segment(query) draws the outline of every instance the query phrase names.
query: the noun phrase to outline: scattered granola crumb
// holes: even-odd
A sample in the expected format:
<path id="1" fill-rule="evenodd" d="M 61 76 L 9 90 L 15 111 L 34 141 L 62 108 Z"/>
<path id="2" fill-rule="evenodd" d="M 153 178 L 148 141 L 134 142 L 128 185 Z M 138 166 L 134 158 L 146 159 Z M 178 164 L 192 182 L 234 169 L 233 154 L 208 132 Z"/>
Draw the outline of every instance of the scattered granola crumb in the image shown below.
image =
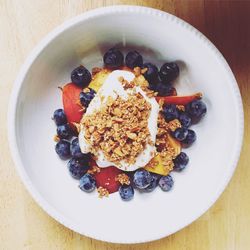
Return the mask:
<path id="1" fill-rule="evenodd" d="M 91 166 L 93 167 L 86 172 L 93 175 L 100 172 L 100 168 L 98 166 L 94 165 L 95 166 Z"/>
<path id="2" fill-rule="evenodd" d="M 99 198 L 108 197 L 109 195 L 109 193 L 107 189 L 102 187 L 100 187 L 97 189 L 98 195 L 99 193 Z"/>
<path id="3" fill-rule="evenodd" d="M 185 111 L 185 106 L 183 105 L 176 105 L 176 108 L 181 111 Z"/>
<path id="4" fill-rule="evenodd" d="M 168 127 L 172 132 L 176 130 L 176 129 L 181 127 L 181 124 L 179 120 L 177 119 L 175 119 L 169 122 L 168 123 Z"/>
<path id="5" fill-rule="evenodd" d="M 59 142 L 60 141 L 60 137 L 59 139 L 58 135 L 55 135 L 53 139 L 54 139 L 55 142 Z"/>
<path id="6" fill-rule="evenodd" d="M 83 91 L 85 93 L 89 93 L 90 91 L 90 89 L 88 88 L 84 88 Z"/>
<path id="7" fill-rule="evenodd" d="M 118 181 L 119 181 L 121 185 L 126 184 L 126 185 L 130 185 L 130 180 L 128 176 L 129 175 L 127 175 L 124 173 L 120 174 L 114 179 Z"/>

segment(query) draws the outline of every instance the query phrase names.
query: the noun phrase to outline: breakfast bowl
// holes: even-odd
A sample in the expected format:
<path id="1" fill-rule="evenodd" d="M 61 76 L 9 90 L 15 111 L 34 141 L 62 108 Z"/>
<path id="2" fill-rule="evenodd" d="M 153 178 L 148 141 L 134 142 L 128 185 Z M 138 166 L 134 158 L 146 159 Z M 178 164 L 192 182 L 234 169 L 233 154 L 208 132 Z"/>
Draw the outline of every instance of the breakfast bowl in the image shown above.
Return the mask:
<path id="1" fill-rule="evenodd" d="M 8 119 L 9 141 L 12 154 L 18 172 L 24 184 L 38 204 L 52 217 L 62 224 L 80 234 L 104 241 L 118 243 L 138 243 L 156 240 L 174 233 L 188 225 L 199 217 L 213 205 L 225 188 L 233 174 L 240 154 L 243 135 L 243 111 L 240 93 L 234 76 L 223 56 L 207 38 L 189 24 L 170 14 L 150 8 L 131 6 L 113 6 L 89 11 L 66 22 L 47 35 L 32 52 L 24 64 L 15 82 L 10 102 Z M 60 86 L 70 81 L 70 72 L 80 64 L 90 68 L 102 66 L 102 57 L 105 51 L 112 47 L 118 47 L 125 53 L 131 49 L 140 51 L 146 60 L 159 66 L 166 61 L 177 61 L 180 68 L 180 74 L 175 83 L 178 94 L 185 95 L 196 92 L 202 92 L 207 108 L 207 114 L 195 128 L 198 139 L 192 147 L 185 149 L 191 160 L 185 171 L 172 174 L 175 184 L 170 193 L 156 190 L 152 193 L 140 193 L 130 202 L 122 202 L 117 192 L 106 198 L 98 199 L 96 193 L 87 194 L 77 188 L 78 182 L 70 177 L 65 163 L 55 154 L 53 137 L 55 133 L 55 126 L 51 120 L 54 110 L 62 106 Z"/>

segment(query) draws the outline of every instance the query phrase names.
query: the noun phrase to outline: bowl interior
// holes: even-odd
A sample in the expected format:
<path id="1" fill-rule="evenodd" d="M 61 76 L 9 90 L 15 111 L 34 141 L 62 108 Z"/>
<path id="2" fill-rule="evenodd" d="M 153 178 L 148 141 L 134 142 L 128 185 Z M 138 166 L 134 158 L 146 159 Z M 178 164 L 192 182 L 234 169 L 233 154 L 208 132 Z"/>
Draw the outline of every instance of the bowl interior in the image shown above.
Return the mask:
<path id="1" fill-rule="evenodd" d="M 239 106 L 231 74 L 224 62 L 204 40 L 192 30 L 169 16 L 165 18 L 145 12 L 109 12 L 105 12 L 86 18 L 81 18 L 71 24 L 50 41 L 36 58 L 30 66 L 24 79 L 18 96 L 15 117 L 15 129 L 18 152 L 22 163 L 21 171 L 25 173 L 30 180 L 33 187 L 47 208 L 56 211 L 57 219 L 80 233 L 99 239 L 115 242 L 136 242 L 152 240 L 165 236 L 181 228 L 196 218 L 208 208 L 222 190 L 231 174 L 240 136 Z M 198 124 L 192 127 L 197 133 L 198 141 L 190 148 L 185 150 L 191 159 L 188 168 L 181 173 L 173 173 L 175 184 L 172 191 L 165 193 L 158 189 L 152 193 L 142 194 L 136 192 L 133 202 L 122 202 L 117 193 L 112 195 L 107 199 L 97 199 L 97 193 L 86 194 L 78 189 L 78 182 L 71 178 L 68 172 L 66 162 L 59 159 L 55 153 L 53 137 L 57 131 L 55 125 L 51 118 L 54 110 L 62 107 L 61 92 L 57 87 L 70 81 L 70 71 L 81 63 L 89 69 L 93 67 L 102 65 L 102 56 L 106 49 L 113 46 L 117 46 L 125 52 L 132 48 L 141 52 L 145 61 L 156 63 L 159 67 L 165 61 L 178 60 L 181 67 L 180 77 L 175 84 L 179 94 L 189 94 L 202 91 L 208 110 L 207 116 Z"/>

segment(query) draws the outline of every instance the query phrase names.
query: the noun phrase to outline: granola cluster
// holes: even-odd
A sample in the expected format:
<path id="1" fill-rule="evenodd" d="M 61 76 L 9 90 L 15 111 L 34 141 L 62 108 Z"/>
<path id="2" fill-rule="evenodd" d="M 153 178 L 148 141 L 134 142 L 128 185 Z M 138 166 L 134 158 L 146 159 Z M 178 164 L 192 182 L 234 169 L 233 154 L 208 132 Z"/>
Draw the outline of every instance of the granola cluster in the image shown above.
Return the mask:
<path id="1" fill-rule="evenodd" d="M 109 97 L 105 105 L 93 114 L 84 116 L 81 122 L 85 128 L 85 138 L 91 147 L 91 154 L 92 152 L 95 156 L 100 149 L 108 161 L 115 162 L 118 166 L 122 160 L 130 164 L 135 163 L 137 157 L 145 148 L 146 144 L 151 143 L 149 130 L 148 129 L 148 120 L 151 109 L 151 104 L 147 102 L 143 96 L 139 93 L 135 93 L 133 94 L 129 94 L 126 100 L 118 96 L 116 99 Z"/>
<path id="2" fill-rule="evenodd" d="M 178 152 L 176 152 L 175 148 L 172 143 L 174 139 L 171 138 L 170 133 L 170 132 L 175 130 L 176 129 L 181 127 L 180 121 L 176 119 L 169 122 L 166 122 L 162 114 L 160 113 L 159 112 L 158 121 L 158 129 L 156 139 L 157 154 L 160 155 L 161 160 L 164 167 L 165 166 L 170 172 L 173 168 L 173 159 L 177 156 Z M 155 166 L 160 163 L 157 162 L 157 157 L 156 157 L 149 163 L 152 168 L 155 164 Z"/>
<path id="3" fill-rule="evenodd" d="M 109 196 L 109 192 L 106 188 L 102 187 L 98 187 L 97 189 L 98 195 L 99 193 L 99 198 L 108 197 Z"/>
<path id="4" fill-rule="evenodd" d="M 121 185 L 127 184 L 125 185 L 130 185 L 130 181 L 129 176 L 124 173 L 120 174 L 116 177 L 116 180 L 120 182 Z"/>

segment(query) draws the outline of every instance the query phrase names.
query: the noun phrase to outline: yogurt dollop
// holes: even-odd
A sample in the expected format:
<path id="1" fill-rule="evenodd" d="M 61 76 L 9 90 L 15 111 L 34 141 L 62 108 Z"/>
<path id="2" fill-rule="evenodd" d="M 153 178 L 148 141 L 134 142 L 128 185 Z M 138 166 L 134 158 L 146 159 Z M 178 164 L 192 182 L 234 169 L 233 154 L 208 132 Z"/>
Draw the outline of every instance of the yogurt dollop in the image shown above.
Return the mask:
<path id="1" fill-rule="evenodd" d="M 116 164 L 107 160 L 103 152 L 99 149 L 96 162 L 99 167 L 103 168 L 111 166 L 115 166 L 125 171 L 133 171 L 137 169 L 145 166 L 152 158 L 156 150 L 155 145 L 157 130 L 157 123 L 159 108 L 158 104 L 154 98 L 149 98 L 146 94 L 140 87 L 136 86 L 133 90 L 137 93 L 139 93 L 144 97 L 147 102 L 151 104 L 151 109 L 148 120 L 148 127 L 151 141 L 153 142 L 152 145 L 147 144 L 142 152 L 138 155 L 134 164 L 130 164 L 122 160 L 119 165 Z M 130 82 L 134 79 L 135 75 L 131 72 L 123 70 L 116 70 L 111 72 L 95 96 L 90 103 L 86 111 L 85 115 L 91 115 L 107 102 L 108 97 L 115 99 L 119 96 L 123 99 L 127 99 L 129 93 L 133 93 L 131 89 L 124 89 L 122 84 L 119 80 L 119 77 L 122 77 L 129 82 Z M 82 153 L 89 153 L 91 148 L 91 147 L 84 137 L 85 133 L 85 127 L 81 124 L 80 128 L 79 139 L 79 143 Z"/>

